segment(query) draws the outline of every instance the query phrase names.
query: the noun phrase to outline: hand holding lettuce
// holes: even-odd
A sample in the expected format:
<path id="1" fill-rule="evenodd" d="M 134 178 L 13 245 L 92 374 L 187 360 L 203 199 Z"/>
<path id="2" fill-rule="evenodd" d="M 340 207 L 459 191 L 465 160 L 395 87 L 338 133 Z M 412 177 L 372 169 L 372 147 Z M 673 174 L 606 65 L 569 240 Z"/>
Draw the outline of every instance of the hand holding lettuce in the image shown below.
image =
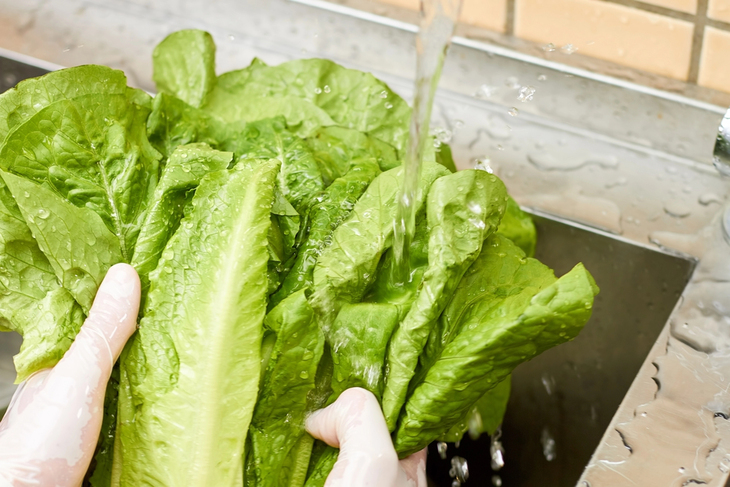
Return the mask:
<path id="1" fill-rule="evenodd" d="M 104 406 L 105 420 L 90 478 L 94 487 L 132 485 L 321 486 L 337 458 L 337 450 L 315 441 L 303 429 L 308 413 L 332 403 L 349 387 L 364 387 L 381 400 L 396 450 L 403 458 L 438 438 L 456 439 L 478 413 L 482 431 L 490 432 L 499 424 L 509 392 L 509 375 L 515 366 L 548 348 L 575 337 L 589 317 L 597 286 L 581 265 L 560 279 L 533 258 L 535 228 L 495 176 L 473 169 L 452 174 L 450 152 L 431 153 L 424 162 L 412 264 L 412 281 L 398 288 L 392 281 L 392 231 L 410 109 L 390 88 L 370 75 L 312 58 L 270 67 L 257 59 L 246 69 L 215 76 L 213 40 L 202 31 L 180 31 L 168 37 L 154 52 L 154 77 L 160 92 L 154 99 L 127 86 L 122 72 L 85 65 L 24 82 L 0 97 L 0 312 L 3 330 L 17 330 L 26 340 L 16 362 L 19 380 L 61 359 L 81 326 L 104 274 L 117 261 L 134 264 L 143 283 L 142 319 L 113 373 Z"/>

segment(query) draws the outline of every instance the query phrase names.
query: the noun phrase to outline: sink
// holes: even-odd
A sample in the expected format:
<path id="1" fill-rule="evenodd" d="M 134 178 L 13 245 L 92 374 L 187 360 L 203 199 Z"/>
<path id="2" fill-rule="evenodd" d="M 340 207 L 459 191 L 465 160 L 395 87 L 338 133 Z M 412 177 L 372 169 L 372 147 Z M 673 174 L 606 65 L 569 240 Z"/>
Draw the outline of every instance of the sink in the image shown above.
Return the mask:
<path id="1" fill-rule="evenodd" d="M 468 459 L 472 478 L 465 485 L 491 485 L 496 474 L 504 486 L 547 486 L 612 487 L 618 485 L 656 486 L 698 484 L 725 486 L 730 468 L 730 389 L 725 382 L 730 375 L 730 254 L 719 219 L 728 198 L 728 185 L 711 166 L 714 139 L 724 108 L 562 65 L 473 39 L 457 38 L 450 50 L 434 108 L 432 126 L 453 130 L 452 149 L 458 168 L 472 167 L 476 158 L 487 162 L 523 208 L 533 213 L 538 229 L 537 257 L 561 274 L 582 260 L 601 288 L 590 322 L 576 340 L 549 351 L 515 370 L 513 391 L 500 437 L 505 449 L 505 468 L 492 473 L 489 454 L 490 437 L 449 446 L 448 453 Z M 323 57 L 373 73 L 410 100 L 414 65 L 413 26 L 322 0 L 282 0 L 206 3 L 203 17 L 190 0 L 85 2 L 70 0 L 79 9 L 55 4 L 29 28 L 25 52 L 61 64 L 100 63 L 124 69 L 133 85 L 151 90 L 150 55 L 155 44 L 171 31 L 188 27 L 206 28 L 216 38 L 221 72 L 246 65 L 254 56 L 272 64 L 298 57 Z M 41 74 L 48 65 L 0 51 L 0 90 L 24 78 Z M 433 485 L 450 487 L 449 466 L 434 450 L 428 459 Z M 521 104 L 517 99 L 520 85 L 536 87 L 533 101 Z M 17 337 L 0 334 L 0 348 L 6 344 L 17 347 Z M 58 38 L 69 45 L 60 53 Z"/>

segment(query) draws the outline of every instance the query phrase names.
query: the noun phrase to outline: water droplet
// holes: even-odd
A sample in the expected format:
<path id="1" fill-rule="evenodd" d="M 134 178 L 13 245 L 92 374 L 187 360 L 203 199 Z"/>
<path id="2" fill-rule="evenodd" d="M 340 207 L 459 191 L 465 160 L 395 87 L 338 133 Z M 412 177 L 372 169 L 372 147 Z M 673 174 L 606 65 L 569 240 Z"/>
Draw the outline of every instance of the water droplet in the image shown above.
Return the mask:
<path id="1" fill-rule="evenodd" d="M 448 446 L 446 442 L 440 441 L 437 444 L 437 451 L 441 459 L 444 460 L 447 458 L 447 450 Z"/>
<path id="2" fill-rule="evenodd" d="M 229 34 L 228 37 L 230 41 L 234 41 L 235 40 L 235 36 L 233 34 Z"/>
<path id="3" fill-rule="evenodd" d="M 485 156 L 485 157 L 476 160 L 474 168 L 476 170 L 480 170 L 485 171 L 490 174 L 493 174 L 493 170 L 490 165 L 490 161 L 491 162 L 489 158 Z"/>
<path id="4" fill-rule="evenodd" d="M 700 196 L 699 195 L 698 201 L 700 204 L 705 206 L 709 205 L 713 203 L 721 203 L 722 199 L 717 195 L 713 193 L 706 193 Z"/>
<path id="5" fill-rule="evenodd" d="M 500 470 L 505 464 L 504 459 L 504 449 L 502 445 L 500 440 L 501 436 L 501 426 L 495 432 L 490 439 L 490 446 L 491 468 L 496 471 Z"/>
<path id="6" fill-rule="evenodd" d="M 321 94 L 322 93 L 322 89 L 318 87 L 316 87 L 314 91 L 316 95 L 317 94 Z"/>
<path id="7" fill-rule="evenodd" d="M 493 475 L 491 479 L 492 485 L 496 487 L 501 487 L 502 485 L 502 480 L 500 476 L 498 475 Z"/>
<path id="8" fill-rule="evenodd" d="M 50 214 L 45 208 L 40 208 L 37 212 L 37 216 L 42 219 L 47 219 Z"/>
<path id="9" fill-rule="evenodd" d="M 460 456 L 456 456 L 451 459 L 451 465 L 453 469 L 455 475 L 454 476 L 459 482 L 464 483 L 469 477 L 469 472 L 467 460 Z"/>
<path id="10" fill-rule="evenodd" d="M 515 107 L 511 107 L 508 112 L 509 115 L 514 117 L 518 116 L 519 112 L 519 110 Z"/>
<path id="11" fill-rule="evenodd" d="M 527 102 L 532 101 L 536 90 L 533 86 L 526 86 L 520 88 L 518 99 L 519 101 L 524 103 Z"/>
<path id="12" fill-rule="evenodd" d="M 331 88 L 327 85 L 325 85 L 323 89 L 324 93 L 329 93 L 331 92 Z"/>
<path id="13" fill-rule="evenodd" d="M 538 74 L 537 80 L 543 82 L 547 80 L 547 76 L 544 74 L 540 74 L 539 76 Z"/>
<path id="14" fill-rule="evenodd" d="M 573 43 L 568 43 L 561 47 L 561 51 L 568 55 L 572 54 L 578 50 L 579 49 L 572 44 Z"/>
<path id="15" fill-rule="evenodd" d="M 664 211 L 669 215 L 675 218 L 685 218 L 691 214 L 691 209 L 681 201 L 672 199 L 664 203 Z"/>
<path id="16" fill-rule="evenodd" d="M 386 102 L 384 105 L 384 106 L 386 109 L 390 109 L 393 108 L 393 104 L 389 102 Z"/>
<path id="17" fill-rule="evenodd" d="M 556 50 L 556 46 L 552 43 L 548 43 L 542 47 L 543 51 L 548 52 L 553 52 Z"/>
<path id="18" fill-rule="evenodd" d="M 556 456 L 556 446 L 554 438 L 551 435 L 547 427 L 542 430 L 541 438 L 541 442 L 543 449 L 543 454 L 547 461 L 553 461 Z"/>
<path id="19" fill-rule="evenodd" d="M 168 260 L 168 261 L 173 259 L 175 254 L 174 255 L 174 251 L 171 249 L 166 249 L 162 252 L 161 256 L 163 259 Z"/>
<path id="20" fill-rule="evenodd" d="M 303 371 L 299 374 L 301 379 L 308 379 L 309 375 L 307 371 Z"/>
<path id="21" fill-rule="evenodd" d="M 387 90 L 384 90 L 380 92 L 380 98 L 385 99 L 388 97 L 388 93 Z"/>

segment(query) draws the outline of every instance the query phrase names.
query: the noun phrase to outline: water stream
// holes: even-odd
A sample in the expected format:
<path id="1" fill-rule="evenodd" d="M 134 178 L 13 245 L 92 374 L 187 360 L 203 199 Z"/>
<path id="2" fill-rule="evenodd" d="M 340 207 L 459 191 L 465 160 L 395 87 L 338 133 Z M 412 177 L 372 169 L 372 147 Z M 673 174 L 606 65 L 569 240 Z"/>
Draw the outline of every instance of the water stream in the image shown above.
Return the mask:
<path id="1" fill-rule="evenodd" d="M 415 203 L 418 196 L 421 167 L 425 146 L 429 139 L 429 125 L 434 97 L 446 55 L 461 7 L 462 0 L 422 0 L 420 29 L 416 39 L 417 63 L 413 107 L 410 124 L 408 145 L 404 165 L 404 181 L 398 202 L 398 209 L 394 226 L 394 241 L 393 245 L 397 276 L 396 282 L 405 283 L 410 277 L 408 250 L 415 231 Z"/>

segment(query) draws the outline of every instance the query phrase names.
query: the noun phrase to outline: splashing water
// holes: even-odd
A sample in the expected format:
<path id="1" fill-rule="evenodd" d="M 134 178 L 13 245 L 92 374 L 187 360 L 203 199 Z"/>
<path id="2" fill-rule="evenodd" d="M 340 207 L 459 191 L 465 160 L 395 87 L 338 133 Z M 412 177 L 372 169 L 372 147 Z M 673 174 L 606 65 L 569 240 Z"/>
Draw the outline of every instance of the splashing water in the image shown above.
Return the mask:
<path id="1" fill-rule="evenodd" d="M 434 97 L 443 64 L 461 7 L 462 0 L 422 0 L 420 29 L 416 40 L 417 56 L 417 70 L 415 84 L 413 108 L 410 125 L 409 138 L 404 166 L 404 183 L 398 201 L 398 206 L 394 228 L 394 237 L 393 248 L 397 273 L 395 281 L 402 284 L 410 277 L 408 249 L 415 232 L 415 202 L 418 197 L 421 163 L 429 133 L 429 124 Z"/>

